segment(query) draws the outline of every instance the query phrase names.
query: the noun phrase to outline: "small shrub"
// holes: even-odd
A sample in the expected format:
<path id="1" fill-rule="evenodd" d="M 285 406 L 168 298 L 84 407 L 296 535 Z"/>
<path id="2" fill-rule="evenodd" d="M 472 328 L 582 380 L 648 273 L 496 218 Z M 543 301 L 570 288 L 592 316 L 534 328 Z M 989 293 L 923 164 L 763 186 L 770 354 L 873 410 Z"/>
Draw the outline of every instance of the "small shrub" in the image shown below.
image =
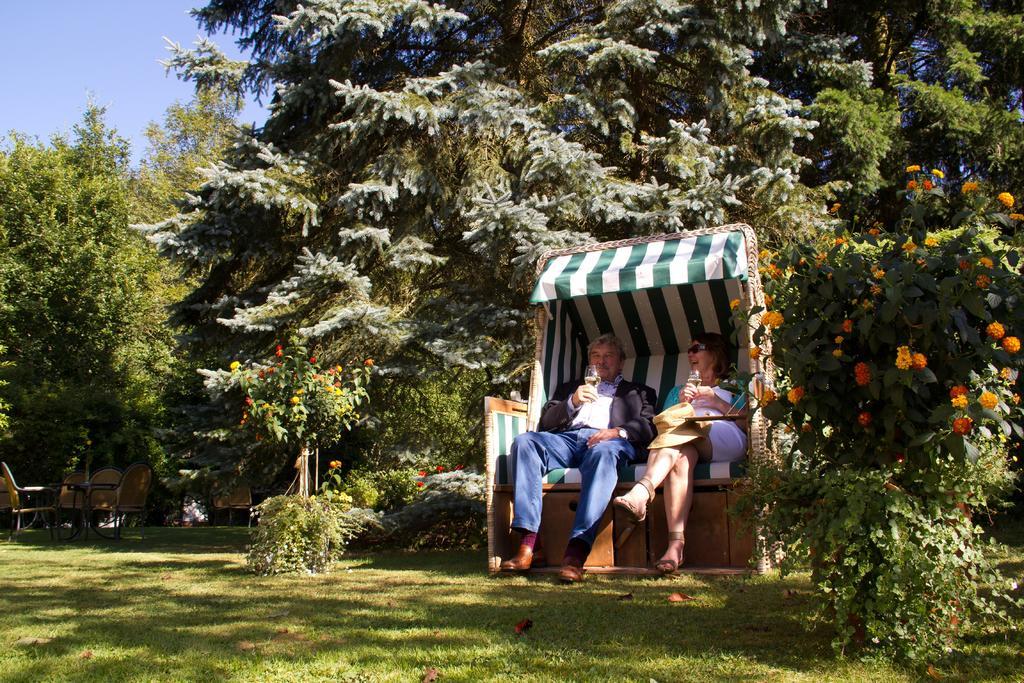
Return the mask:
<path id="1" fill-rule="evenodd" d="M 260 524 L 252 531 L 252 540 L 247 557 L 247 567 L 256 574 L 265 575 L 294 572 L 317 574 L 329 571 L 330 566 L 343 552 L 347 541 L 359 532 L 359 524 L 342 513 L 350 506 L 350 499 L 342 494 L 336 494 L 331 498 L 320 496 L 278 496 L 267 499 L 255 508 Z"/>

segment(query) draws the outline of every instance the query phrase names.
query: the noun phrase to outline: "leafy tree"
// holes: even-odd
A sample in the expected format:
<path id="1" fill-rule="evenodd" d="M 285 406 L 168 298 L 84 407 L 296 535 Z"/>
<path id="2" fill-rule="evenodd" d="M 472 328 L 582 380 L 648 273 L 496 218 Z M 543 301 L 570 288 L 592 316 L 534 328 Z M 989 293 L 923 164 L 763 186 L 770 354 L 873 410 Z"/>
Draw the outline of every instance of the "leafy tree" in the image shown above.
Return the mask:
<path id="1" fill-rule="evenodd" d="M 163 418 L 161 394 L 171 359 L 171 338 L 162 322 L 165 316 L 158 279 L 160 261 L 144 241 L 128 227 L 130 200 L 127 179 L 128 144 L 104 123 L 102 108 L 90 106 L 69 140 L 56 136 L 49 145 L 31 142 L 15 134 L 0 155 L 0 333 L 13 363 L 1 392 L 11 405 L 10 430 L 0 437 L 0 454 L 26 481 L 49 482 L 90 458 L 93 465 L 123 464 L 143 458 L 159 466 L 163 454 L 154 433 Z"/>
<path id="2" fill-rule="evenodd" d="M 800 149 L 817 161 L 804 169 L 804 179 L 813 186 L 828 181 L 850 182 L 846 196 L 880 212 L 888 223 L 897 219 L 901 210 L 902 168 L 908 162 L 942 170 L 951 181 L 982 180 L 1001 190 L 1024 190 L 1024 126 L 1020 117 L 1024 101 L 1024 14 L 1017 0 L 967 0 L 950 3 L 933 0 L 907 0 L 896 2 L 870 1 L 810 5 L 808 13 L 785 38 L 769 46 L 753 68 L 783 93 L 807 104 L 807 115 L 822 123 L 813 140 L 804 142 Z M 838 54 L 852 66 L 840 72 L 829 66 Z"/>
<path id="3" fill-rule="evenodd" d="M 550 248 L 744 219 L 773 234 L 802 234 L 815 225 L 817 197 L 797 181 L 804 160 L 793 148 L 816 124 L 794 113 L 797 106 L 751 75 L 747 65 L 759 48 L 783 36 L 794 6 L 791 2 L 677 4 L 642 0 L 627 2 L 466 3 L 216 0 L 196 13 L 206 30 L 232 29 L 254 58 L 246 65 L 228 61 L 206 42 L 193 52 L 180 51 L 169 61 L 202 86 L 275 86 L 270 118 L 249 140 L 233 149 L 182 213 L 149 229 L 162 254 L 175 259 L 200 283 L 177 309 L 179 319 L 194 328 L 196 346 L 265 356 L 285 331 L 294 331 L 324 346 L 329 361 L 364 355 L 382 359 L 382 376 L 417 380 L 438 373 L 442 384 L 458 372 L 477 373 L 471 385 L 521 389 L 533 336 L 526 305 L 538 256 Z"/>

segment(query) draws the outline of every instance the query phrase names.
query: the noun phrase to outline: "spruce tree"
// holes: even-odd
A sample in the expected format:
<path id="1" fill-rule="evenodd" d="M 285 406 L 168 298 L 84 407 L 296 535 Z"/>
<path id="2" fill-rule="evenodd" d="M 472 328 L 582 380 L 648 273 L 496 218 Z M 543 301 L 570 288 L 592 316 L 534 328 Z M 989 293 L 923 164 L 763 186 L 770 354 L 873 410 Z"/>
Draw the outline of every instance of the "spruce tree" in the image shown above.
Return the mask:
<path id="1" fill-rule="evenodd" d="M 200 192 L 187 198 L 178 216 L 147 228 L 162 254 L 177 260 L 201 282 L 177 309 L 178 319 L 196 330 L 195 343 L 230 354 L 240 349 L 253 358 L 263 357 L 286 332 L 296 332 L 337 361 L 373 354 L 385 378 L 481 372 L 500 390 L 522 382 L 533 339 L 527 302 L 538 257 L 551 248 L 745 220 L 767 234 L 799 234 L 813 228 L 822 200 L 798 181 L 805 160 L 793 149 L 816 125 L 796 111 L 802 105 L 775 92 L 748 68 L 760 48 L 782 38 L 796 2 L 691 4 L 672 2 L 448 2 L 215 0 L 196 14 L 207 31 L 235 30 L 253 59 L 245 65 L 227 60 L 208 42 L 189 52 L 176 47 L 168 63 L 202 87 L 273 88 L 270 118 L 210 173 Z"/>

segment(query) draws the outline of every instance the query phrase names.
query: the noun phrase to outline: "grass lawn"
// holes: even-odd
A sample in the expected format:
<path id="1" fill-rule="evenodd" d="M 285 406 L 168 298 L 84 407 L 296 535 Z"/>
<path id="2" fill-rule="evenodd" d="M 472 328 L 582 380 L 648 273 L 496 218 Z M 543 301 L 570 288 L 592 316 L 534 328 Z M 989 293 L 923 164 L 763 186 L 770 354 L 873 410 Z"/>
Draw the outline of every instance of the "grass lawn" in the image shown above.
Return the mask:
<path id="1" fill-rule="evenodd" d="M 828 627 L 808 623 L 811 604 L 808 576 L 630 578 L 590 577 L 581 585 L 564 587 L 549 577 L 488 577 L 483 552 L 387 553 L 346 557 L 329 576 L 257 578 L 245 572 L 242 551 L 248 537 L 244 528 L 149 529 L 144 543 L 133 533 L 126 541 L 51 542 L 44 531 L 26 531 L 14 544 L 0 539 L 0 677 L 3 681 L 72 680 L 219 681 L 420 681 L 432 667 L 441 681 L 514 680 L 674 681 L 697 680 L 915 680 L 924 677 L 924 668 L 904 669 L 885 662 L 838 658 L 830 651 Z M 1024 635 L 1002 627 L 969 633 L 963 650 L 933 664 L 944 680 L 1020 680 L 1024 666 Z M 1019 576 L 1024 568 L 1024 525 L 1019 522 L 998 531 L 1012 551 L 1001 559 L 1004 571 Z M 676 591 L 695 599 L 673 603 L 666 599 Z M 514 628 L 523 618 L 533 622 L 522 636 Z"/>

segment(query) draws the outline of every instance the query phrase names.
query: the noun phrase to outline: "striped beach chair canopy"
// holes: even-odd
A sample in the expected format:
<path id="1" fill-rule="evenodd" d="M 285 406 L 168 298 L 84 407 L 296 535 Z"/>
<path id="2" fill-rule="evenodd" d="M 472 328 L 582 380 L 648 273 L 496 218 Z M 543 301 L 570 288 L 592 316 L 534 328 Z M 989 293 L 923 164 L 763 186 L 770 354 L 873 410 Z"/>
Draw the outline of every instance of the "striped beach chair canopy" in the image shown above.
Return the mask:
<path id="1" fill-rule="evenodd" d="M 671 388 L 685 380 L 689 370 L 684 352 L 696 333 L 719 332 L 732 341 L 733 360 L 739 371 L 751 371 L 748 347 L 748 331 L 732 329 L 730 301 L 738 298 L 753 306 L 750 282 L 756 275 L 756 239 L 750 227 L 738 224 L 704 230 L 593 245 L 582 249 L 548 252 L 538 265 L 538 280 L 530 301 L 544 308 L 538 316 L 539 336 L 530 407 L 542 405 L 560 383 L 581 377 L 589 342 L 602 334 L 612 332 L 624 343 L 627 359 L 622 375 L 655 388 L 659 398 L 658 410 Z M 531 425 L 537 418 L 531 409 Z"/>

